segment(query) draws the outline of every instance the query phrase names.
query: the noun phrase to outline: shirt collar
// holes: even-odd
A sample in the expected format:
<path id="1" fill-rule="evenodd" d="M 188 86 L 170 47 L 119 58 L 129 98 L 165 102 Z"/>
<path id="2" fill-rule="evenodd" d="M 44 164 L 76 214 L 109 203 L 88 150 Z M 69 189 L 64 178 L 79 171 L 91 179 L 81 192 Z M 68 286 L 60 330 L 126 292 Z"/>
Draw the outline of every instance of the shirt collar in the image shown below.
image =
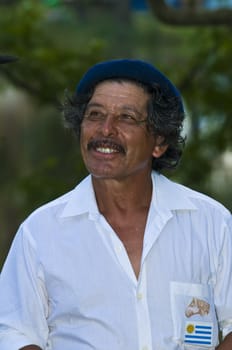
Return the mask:
<path id="1" fill-rule="evenodd" d="M 93 215 L 99 215 L 99 211 L 97 205 L 93 187 L 91 177 L 90 175 L 85 178 L 85 179 L 81 181 L 71 193 L 69 198 L 65 205 L 65 206 L 61 214 L 61 217 L 66 217 L 84 214 L 89 213 Z"/>
<path id="2" fill-rule="evenodd" d="M 182 185 L 173 182 L 164 176 L 155 172 L 152 172 L 153 191 L 152 200 L 152 205 L 159 209 L 174 210 L 196 210 L 197 208 L 191 199 L 190 193 L 193 193 L 188 188 Z"/>
<path id="3" fill-rule="evenodd" d="M 155 172 L 152 172 L 153 191 L 152 198 L 152 205 L 161 210 L 163 209 L 168 210 L 192 210 L 197 209 L 191 200 L 190 196 L 187 191 L 186 187 L 177 184 L 171 181 L 164 176 Z M 99 212 L 95 196 L 91 178 L 91 174 L 83 180 L 80 183 L 71 193 L 60 216 L 63 217 L 68 217 L 82 214 L 87 213 L 95 217 L 99 215 Z"/>

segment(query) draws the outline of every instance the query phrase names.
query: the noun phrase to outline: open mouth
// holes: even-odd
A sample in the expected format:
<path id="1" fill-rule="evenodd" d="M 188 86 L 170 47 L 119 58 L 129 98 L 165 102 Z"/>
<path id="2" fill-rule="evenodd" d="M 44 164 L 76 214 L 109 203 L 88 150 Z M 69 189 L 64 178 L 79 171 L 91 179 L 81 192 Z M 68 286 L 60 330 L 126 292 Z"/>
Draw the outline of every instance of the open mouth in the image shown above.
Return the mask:
<path id="1" fill-rule="evenodd" d="M 125 150 L 122 145 L 119 144 L 111 140 L 93 140 L 88 143 L 88 150 L 90 150 L 92 149 L 98 152 L 106 154 L 120 153 L 125 154 Z"/>

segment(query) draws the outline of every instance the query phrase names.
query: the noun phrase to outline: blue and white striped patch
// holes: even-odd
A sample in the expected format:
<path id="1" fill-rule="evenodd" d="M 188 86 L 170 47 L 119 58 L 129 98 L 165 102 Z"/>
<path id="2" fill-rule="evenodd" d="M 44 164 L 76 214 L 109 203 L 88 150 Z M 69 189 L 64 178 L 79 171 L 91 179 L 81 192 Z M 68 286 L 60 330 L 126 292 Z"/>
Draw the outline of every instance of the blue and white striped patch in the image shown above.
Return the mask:
<path id="1" fill-rule="evenodd" d="M 186 322 L 184 341 L 185 343 L 192 344 L 210 346 L 212 345 L 213 327 L 213 323 L 203 322 Z"/>

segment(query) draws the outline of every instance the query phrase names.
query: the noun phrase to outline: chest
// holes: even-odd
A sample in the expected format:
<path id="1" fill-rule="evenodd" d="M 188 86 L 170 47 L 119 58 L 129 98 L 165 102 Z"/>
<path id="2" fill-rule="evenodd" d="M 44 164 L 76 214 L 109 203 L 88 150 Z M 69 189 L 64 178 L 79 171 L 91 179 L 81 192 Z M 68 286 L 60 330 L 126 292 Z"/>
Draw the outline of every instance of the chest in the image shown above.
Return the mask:
<path id="1" fill-rule="evenodd" d="M 147 214 L 135 215 L 130 216 L 124 219 L 116 218 L 108 219 L 111 226 L 118 237 L 121 241 L 126 250 L 129 259 L 135 274 L 138 279 L 140 270 L 143 247 L 144 236 L 146 224 Z"/>
<path id="2" fill-rule="evenodd" d="M 134 289 L 138 285 L 132 275 L 132 265 L 136 275 L 140 271 L 141 277 L 145 276 L 148 284 L 147 289 L 149 300 L 153 301 L 154 310 L 159 310 L 161 297 L 164 304 L 168 305 L 170 298 L 170 281 L 178 281 L 187 283 L 206 284 L 214 281 L 217 267 L 215 255 L 205 237 L 208 232 L 199 230 L 198 222 L 194 225 L 180 225 L 178 220 L 173 218 L 161 226 L 161 221 L 156 220 L 145 228 L 145 224 L 140 226 L 136 220 L 131 224 L 120 226 L 120 230 L 118 235 L 112 230 L 106 222 L 97 222 L 92 221 L 76 222 L 72 225 L 66 224 L 62 227 L 62 233 L 57 240 L 57 235 L 47 235 L 50 239 L 47 245 L 48 249 L 46 255 L 44 250 L 40 250 L 41 264 L 46 272 L 44 277 L 48 296 L 50 313 L 51 317 L 56 317 L 56 312 L 59 312 L 58 318 L 75 313 L 74 319 L 80 319 L 90 315 L 94 318 L 102 314 L 102 310 L 111 310 L 114 305 L 117 311 L 124 310 L 125 305 L 132 303 L 130 312 L 132 316 Z M 137 224 L 139 228 L 134 235 L 134 228 Z M 121 249 L 120 245 L 124 245 L 127 249 Z M 123 305 L 118 305 L 119 301 L 123 301 Z M 118 320 L 123 319 L 119 313 Z"/>

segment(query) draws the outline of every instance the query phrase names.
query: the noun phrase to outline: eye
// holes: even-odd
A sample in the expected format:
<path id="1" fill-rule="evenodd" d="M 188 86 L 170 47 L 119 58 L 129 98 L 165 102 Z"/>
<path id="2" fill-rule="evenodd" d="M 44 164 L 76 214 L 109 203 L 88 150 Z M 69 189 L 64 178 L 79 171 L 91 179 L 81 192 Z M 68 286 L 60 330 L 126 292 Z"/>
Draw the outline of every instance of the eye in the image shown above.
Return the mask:
<path id="1" fill-rule="evenodd" d="M 98 121 L 104 119 L 104 115 L 103 112 L 102 112 L 98 110 L 89 110 L 91 111 L 87 111 L 87 113 L 86 113 L 84 118 L 91 121 Z"/>
<path id="2" fill-rule="evenodd" d="M 119 120 L 124 122 L 131 123 L 135 123 L 137 122 L 136 118 L 132 115 L 127 113 L 124 113 L 120 115 Z"/>

